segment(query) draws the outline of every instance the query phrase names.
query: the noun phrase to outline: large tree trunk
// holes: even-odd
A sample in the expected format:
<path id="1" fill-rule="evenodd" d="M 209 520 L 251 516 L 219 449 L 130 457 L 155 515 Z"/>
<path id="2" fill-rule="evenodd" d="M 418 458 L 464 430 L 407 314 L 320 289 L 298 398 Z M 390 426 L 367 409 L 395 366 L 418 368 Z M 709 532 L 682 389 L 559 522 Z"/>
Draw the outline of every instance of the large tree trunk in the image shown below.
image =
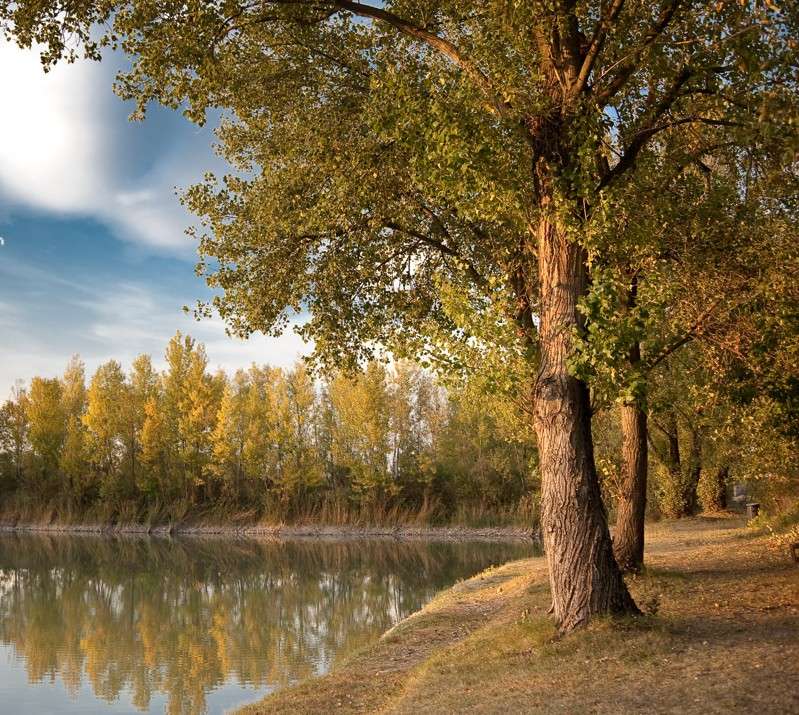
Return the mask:
<path id="1" fill-rule="evenodd" d="M 613 543 L 615 556 L 620 567 L 624 570 L 639 571 L 643 564 L 644 552 L 644 525 L 646 505 L 648 458 L 647 445 L 647 415 L 635 402 L 621 405 L 622 457 L 622 483 L 617 505 L 617 515 Z"/>
<path id="2" fill-rule="evenodd" d="M 595 468 L 591 431 L 591 412 L 587 384 L 569 374 L 568 368 L 573 332 L 581 324 L 576 304 L 586 289 L 586 256 L 583 248 L 569 239 L 564 229 L 557 226 L 547 212 L 548 206 L 544 204 L 537 236 L 540 290 L 540 366 L 534 394 L 534 421 L 537 438 L 542 478 L 542 530 L 550 577 L 554 613 L 563 632 L 585 624 L 593 614 L 637 612 L 613 555 L 612 544 Z"/>

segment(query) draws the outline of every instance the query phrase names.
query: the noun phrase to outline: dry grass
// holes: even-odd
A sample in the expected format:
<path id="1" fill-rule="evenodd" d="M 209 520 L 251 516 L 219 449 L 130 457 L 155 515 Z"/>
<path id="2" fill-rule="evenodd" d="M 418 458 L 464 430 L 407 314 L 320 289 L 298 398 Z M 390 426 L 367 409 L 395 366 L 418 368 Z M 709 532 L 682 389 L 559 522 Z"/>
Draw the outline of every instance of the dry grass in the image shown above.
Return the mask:
<path id="1" fill-rule="evenodd" d="M 461 504 L 451 513 L 435 500 L 427 500 L 416 506 L 385 503 L 354 504 L 348 497 L 335 497 L 311 500 L 301 505 L 284 504 L 278 501 L 246 507 L 219 500 L 211 505 L 195 505 L 184 499 L 163 503 L 156 501 L 145 504 L 134 500 L 94 503 L 89 506 L 79 506 L 62 498 L 45 499 L 13 495 L 0 498 L 0 525 L 62 529 L 93 527 L 97 529 L 112 529 L 129 526 L 163 528 L 270 528 L 282 526 L 330 527 L 354 530 L 395 527 L 404 529 L 423 528 L 501 529 L 505 528 L 529 532 L 536 521 L 536 515 L 525 501 L 504 507 L 481 504 Z"/>
<path id="2" fill-rule="evenodd" d="M 433 602 L 327 676 L 281 691 L 242 711 L 246 713 L 513 713 L 730 713 L 799 713 L 799 570 L 783 552 L 768 548 L 767 538 L 749 535 L 738 520 L 719 518 L 656 524 L 649 530 L 648 570 L 629 584 L 649 616 L 621 621 L 599 621 L 581 631 L 558 640 L 547 612 L 549 600 L 545 570 L 541 559 L 515 562 L 488 571 L 441 594 Z"/>

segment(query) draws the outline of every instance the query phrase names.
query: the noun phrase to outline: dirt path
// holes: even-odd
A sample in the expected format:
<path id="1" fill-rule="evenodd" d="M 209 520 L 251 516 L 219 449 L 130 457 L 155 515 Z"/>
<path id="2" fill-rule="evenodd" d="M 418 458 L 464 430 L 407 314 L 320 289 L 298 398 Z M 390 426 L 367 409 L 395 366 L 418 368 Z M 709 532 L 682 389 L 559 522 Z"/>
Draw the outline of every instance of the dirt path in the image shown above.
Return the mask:
<path id="1" fill-rule="evenodd" d="M 785 554 L 769 548 L 767 540 L 750 536 L 739 521 L 697 519 L 653 526 L 649 531 L 648 573 L 630 581 L 637 601 L 652 615 L 619 623 L 602 621 L 566 638 L 555 639 L 551 619 L 545 614 L 549 603 L 547 578 L 541 558 L 515 562 L 482 574 L 451 589 L 329 675 L 280 692 L 243 711 L 247 713 L 449 713 L 799 713 L 799 569 Z"/>

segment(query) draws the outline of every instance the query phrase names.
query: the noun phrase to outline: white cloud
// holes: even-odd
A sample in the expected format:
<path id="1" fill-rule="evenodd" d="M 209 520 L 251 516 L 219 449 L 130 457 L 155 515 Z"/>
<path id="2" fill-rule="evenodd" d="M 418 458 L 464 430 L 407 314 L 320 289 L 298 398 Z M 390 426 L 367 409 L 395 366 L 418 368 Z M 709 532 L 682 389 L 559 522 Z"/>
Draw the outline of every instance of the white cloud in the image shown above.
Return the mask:
<path id="1" fill-rule="evenodd" d="M 192 316 L 185 313 L 175 299 L 159 295 L 138 284 L 123 284 L 114 288 L 113 294 L 106 294 L 100 302 L 85 306 L 93 308 L 94 316 L 87 329 L 96 343 L 103 345 L 109 356 L 129 364 L 136 355 L 146 351 L 153 356 L 155 364 L 164 367 L 162 357 L 167 342 L 177 330 L 190 335 L 205 345 L 211 369 L 221 368 L 231 372 L 255 362 L 287 367 L 293 364 L 300 355 L 308 351 L 308 347 L 291 329 L 277 339 L 258 335 L 244 341 L 226 335 L 224 322 L 219 318 L 196 321 Z"/>
<path id="2" fill-rule="evenodd" d="M 290 329 L 282 336 L 274 338 L 257 335 L 246 341 L 227 336 L 221 318 L 197 321 L 184 313 L 174 296 L 167 296 L 138 283 L 123 283 L 96 287 L 83 285 L 76 291 L 65 291 L 65 311 L 86 316 L 59 337 L 57 344 L 46 333 L 33 335 L 28 329 L 31 319 L 17 306 L 0 303 L 0 323 L 6 345 L 0 370 L 0 400 L 4 399 L 16 380 L 21 379 L 27 383 L 34 375 L 53 376 L 61 374 L 69 358 L 79 345 L 89 376 L 102 363 L 112 359 L 119 360 L 127 369 L 137 354 L 149 353 L 157 367 L 164 369 L 163 353 L 168 341 L 177 330 L 190 335 L 206 346 L 211 371 L 221 368 L 231 373 L 254 362 L 289 368 L 301 355 L 309 353 L 310 348 Z M 62 289 L 69 283 L 58 278 L 48 278 L 42 273 L 39 278 Z"/>
<path id="3" fill-rule="evenodd" d="M 143 190 L 124 192 L 118 192 L 115 197 L 115 198 L 119 205 L 127 208 L 136 206 L 150 202 L 154 199 L 154 194 L 152 190 L 143 189 Z"/>
<path id="4" fill-rule="evenodd" d="M 179 204 L 174 187 L 184 187 L 200 179 L 205 170 L 220 166 L 210 147 L 212 135 L 206 130 L 200 132 L 187 122 L 178 123 L 179 141 L 173 135 L 159 137 L 157 129 L 127 122 L 125 106 L 112 93 L 113 77 L 119 67 L 119 58 L 112 56 L 102 63 L 82 62 L 58 65 L 45 75 L 35 51 L 26 51 L 0 40 L 0 74 L 3 78 L 3 108 L 0 112 L 0 199 L 0 203 L 21 205 L 50 212 L 93 217 L 108 225 L 119 238 L 162 250 L 186 252 L 194 249 L 183 232 L 195 220 Z M 131 166 L 142 152 L 150 160 L 145 170 Z M 169 125 L 169 131 L 175 133 L 175 123 Z"/>
<path id="5" fill-rule="evenodd" d="M 0 71 L 3 77 L 4 108 L 0 115 L 0 180 L 11 197 L 36 207 L 57 211 L 85 211 L 94 205 L 96 195 L 104 190 L 103 179 L 110 171 L 107 148 L 109 138 L 104 127 L 102 107 L 93 101 L 95 90 L 104 73 L 99 66 L 86 63 L 59 66 L 45 76 L 35 52 L 25 52 L 6 42 L 0 45 Z"/>

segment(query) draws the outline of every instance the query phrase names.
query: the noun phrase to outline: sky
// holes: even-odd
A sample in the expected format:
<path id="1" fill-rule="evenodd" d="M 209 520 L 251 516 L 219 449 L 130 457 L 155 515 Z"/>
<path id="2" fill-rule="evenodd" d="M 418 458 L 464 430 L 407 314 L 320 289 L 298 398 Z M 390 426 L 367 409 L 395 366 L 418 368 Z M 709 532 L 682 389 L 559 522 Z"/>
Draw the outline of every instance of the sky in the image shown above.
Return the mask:
<path id="1" fill-rule="evenodd" d="M 100 363 L 117 358 L 126 368 L 137 354 L 150 353 L 159 366 L 167 340 L 179 329 L 206 344 L 210 367 L 231 370 L 256 362 L 289 367 L 307 348 L 292 331 L 274 339 L 258 335 L 245 342 L 227 336 L 220 318 L 197 322 L 182 309 L 210 296 L 203 280 L 194 275 L 195 244 L 183 231 L 197 220 L 181 207 L 175 192 L 199 180 L 206 170 L 225 171 L 221 160 L 213 152 L 213 127 L 196 127 L 175 112 L 153 106 L 145 122 L 129 122 L 131 107 L 112 94 L 113 77 L 125 60 L 112 55 L 101 63 L 62 64 L 44 75 L 35 52 L 23 51 L 0 40 L 0 73 L 3 99 L 0 115 L 0 401 L 6 397 L 16 380 L 28 382 L 33 375 L 59 376 L 73 353 L 84 358 L 89 376 Z"/>

